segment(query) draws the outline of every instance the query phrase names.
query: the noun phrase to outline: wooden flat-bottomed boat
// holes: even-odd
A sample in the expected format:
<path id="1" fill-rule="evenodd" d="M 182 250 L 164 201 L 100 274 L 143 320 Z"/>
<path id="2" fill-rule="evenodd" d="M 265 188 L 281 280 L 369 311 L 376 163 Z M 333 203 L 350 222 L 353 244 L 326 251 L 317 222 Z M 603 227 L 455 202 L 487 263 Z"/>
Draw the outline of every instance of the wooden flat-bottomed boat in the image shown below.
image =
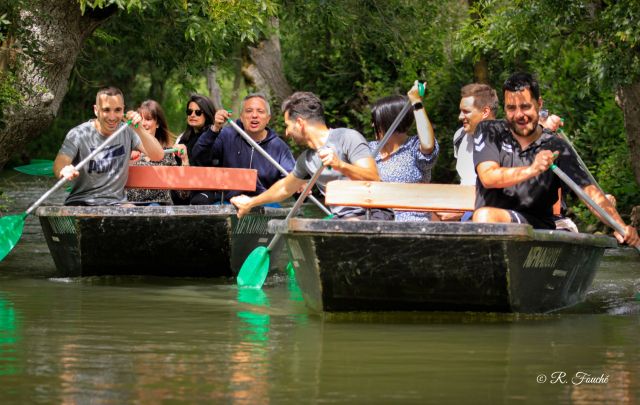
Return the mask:
<path id="1" fill-rule="evenodd" d="M 289 209 L 261 207 L 239 221 L 234 206 L 228 205 L 190 206 L 162 206 L 42 206 L 35 211 L 40 220 L 46 240 L 60 276 L 66 277 L 100 275 L 144 275 L 186 277 L 228 277 L 236 275 L 248 254 L 257 246 L 267 245 L 272 236 L 266 231 L 269 219 L 284 219 Z M 255 191 L 256 170 L 198 167 L 131 166 L 127 187 L 166 189 L 206 190 L 204 189 Z M 285 267 L 287 257 L 279 254 L 282 249 L 274 249 L 273 269 Z"/>
<path id="2" fill-rule="evenodd" d="M 272 220 L 270 230 L 284 233 L 298 283 L 307 305 L 315 311 L 439 310 L 544 313 L 572 306 L 582 301 L 593 279 L 605 249 L 618 246 L 612 237 L 556 231 L 533 230 L 528 224 L 486 224 L 451 222 L 415 222 L 322 220 L 295 218 L 288 222 Z M 336 181 L 327 186 L 327 205 L 360 205 L 366 208 L 383 207 L 445 211 L 467 210 L 474 205 L 471 190 L 452 186 L 406 184 Z"/>

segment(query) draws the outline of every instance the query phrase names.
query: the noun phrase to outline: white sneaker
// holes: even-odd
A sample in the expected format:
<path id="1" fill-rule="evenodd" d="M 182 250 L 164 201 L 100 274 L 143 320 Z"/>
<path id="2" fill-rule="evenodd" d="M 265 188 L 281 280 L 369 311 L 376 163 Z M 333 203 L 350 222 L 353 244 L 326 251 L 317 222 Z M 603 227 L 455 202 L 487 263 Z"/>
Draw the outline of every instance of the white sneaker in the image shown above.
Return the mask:
<path id="1" fill-rule="evenodd" d="M 579 231 L 576 225 L 570 218 L 566 217 L 562 217 L 562 218 L 555 220 L 556 231 L 557 230 L 566 230 L 566 231 L 578 233 Z"/>

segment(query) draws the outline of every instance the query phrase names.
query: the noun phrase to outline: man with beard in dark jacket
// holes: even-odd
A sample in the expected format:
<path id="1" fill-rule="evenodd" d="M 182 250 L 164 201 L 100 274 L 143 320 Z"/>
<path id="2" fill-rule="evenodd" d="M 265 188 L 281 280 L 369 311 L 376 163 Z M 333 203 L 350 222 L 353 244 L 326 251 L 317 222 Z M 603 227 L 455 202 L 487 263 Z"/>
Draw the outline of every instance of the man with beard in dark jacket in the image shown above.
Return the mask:
<path id="1" fill-rule="evenodd" d="M 231 115 L 228 111 L 221 109 L 216 112 L 212 132 L 204 135 L 199 139 L 193 150 L 193 159 L 201 166 L 216 166 L 232 168 L 249 168 L 258 170 L 256 191 L 250 195 L 258 195 L 284 176 L 281 172 L 256 150 L 231 126 L 223 127 Z M 296 164 L 289 146 L 278 135 L 273 129 L 267 127 L 271 117 L 270 106 L 264 95 L 254 92 L 243 99 L 242 110 L 237 124 L 261 147 L 289 173 Z M 211 204 L 219 202 L 228 202 L 230 198 L 242 193 L 238 191 L 214 192 L 202 192 L 192 197 L 191 204 Z"/>

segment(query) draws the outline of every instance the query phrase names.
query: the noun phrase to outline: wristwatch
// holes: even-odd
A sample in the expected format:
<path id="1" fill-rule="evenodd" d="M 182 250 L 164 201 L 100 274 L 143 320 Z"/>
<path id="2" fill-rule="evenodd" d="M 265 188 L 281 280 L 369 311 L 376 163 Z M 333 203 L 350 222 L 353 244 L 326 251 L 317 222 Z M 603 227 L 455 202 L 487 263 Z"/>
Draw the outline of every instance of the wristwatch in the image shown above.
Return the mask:
<path id="1" fill-rule="evenodd" d="M 416 111 L 423 109 L 423 104 L 420 102 L 416 102 L 418 103 L 413 104 L 413 110 Z"/>

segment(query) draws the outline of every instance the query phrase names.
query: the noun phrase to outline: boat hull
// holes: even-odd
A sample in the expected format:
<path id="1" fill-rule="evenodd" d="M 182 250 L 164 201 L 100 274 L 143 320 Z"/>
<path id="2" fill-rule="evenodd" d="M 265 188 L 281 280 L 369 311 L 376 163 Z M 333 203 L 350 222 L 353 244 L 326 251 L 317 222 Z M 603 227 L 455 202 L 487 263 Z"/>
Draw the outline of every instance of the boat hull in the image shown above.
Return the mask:
<path id="1" fill-rule="evenodd" d="M 44 235 L 60 276 L 67 277 L 105 275 L 143 275 L 185 277 L 228 277 L 236 275 L 248 254 L 257 246 L 266 246 L 272 237 L 267 231 L 268 220 L 286 217 L 288 209 L 262 208 L 239 220 L 233 207 L 224 205 L 218 206 L 81 207 L 44 206 L 35 212 L 40 220 Z M 285 243 L 275 249 L 271 269 L 282 268 L 285 264 L 286 255 L 280 254 Z"/>
<path id="2" fill-rule="evenodd" d="M 281 221 L 271 222 L 271 231 L 283 231 L 301 289 L 308 307 L 318 311 L 441 310 L 543 313 L 574 305 L 582 300 L 593 279 L 604 250 L 616 246 L 614 238 L 556 231 L 534 231 L 529 225 L 454 223 L 402 223 L 382 221 L 325 221 L 294 219 L 287 226 Z"/>

